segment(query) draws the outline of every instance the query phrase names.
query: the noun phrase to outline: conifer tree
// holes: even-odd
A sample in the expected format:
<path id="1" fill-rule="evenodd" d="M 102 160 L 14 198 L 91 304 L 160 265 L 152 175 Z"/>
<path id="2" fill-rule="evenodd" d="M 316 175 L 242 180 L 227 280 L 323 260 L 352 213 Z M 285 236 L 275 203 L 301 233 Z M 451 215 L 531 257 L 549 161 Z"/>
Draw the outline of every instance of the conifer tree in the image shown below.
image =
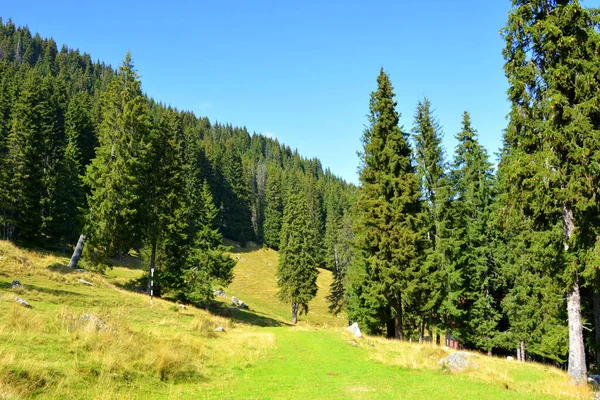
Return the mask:
<path id="1" fill-rule="evenodd" d="M 311 225 L 306 195 L 300 191 L 289 196 L 284 211 L 279 254 L 279 261 L 277 274 L 279 290 L 278 295 L 279 299 L 292 305 L 292 323 L 296 325 L 298 312 L 308 313 L 308 303 L 316 296 L 317 290 L 316 280 L 318 275 L 315 242 L 316 233 Z"/>
<path id="2" fill-rule="evenodd" d="M 455 216 L 451 205 L 452 193 L 450 181 L 446 173 L 446 164 L 444 152 L 441 145 L 441 128 L 432 113 L 430 100 L 426 99 L 418 104 L 413 131 L 418 169 L 418 174 L 421 184 L 427 247 L 424 261 L 418 272 L 419 289 L 415 293 L 415 312 L 421 314 L 418 329 L 420 338 L 424 333 L 425 325 L 432 320 L 434 314 L 439 316 L 439 321 L 446 330 L 448 335 L 463 313 L 459 305 L 461 294 L 461 283 L 462 275 L 455 262 L 460 240 L 460 232 L 453 227 Z"/>
<path id="3" fill-rule="evenodd" d="M 569 336 L 569 376 L 582 383 L 586 377 L 585 353 L 582 329 L 580 288 L 584 272 L 592 274 L 598 263 L 587 258 L 593 253 L 599 229 L 597 192 L 600 176 L 597 167 L 600 142 L 597 105 L 599 101 L 598 83 L 598 48 L 600 44 L 597 19 L 590 10 L 583 8 L 577 0 L 556 1 L 548 0 L 514 0 L 507 25 L 502 32 L 507 43 L 504 52 L 505 72 L 509 82 L 509 99 L 511 103 L 510 122 L 504 136 L 503 166 L 508 180 L 506 187 L 509 204 L 519 210 L 526 221 L 532 221 L 532 228 L 540 233 L 533 238 L 546 242 L 558 252 L 558 257 L 546 259 L 542 277 L 552 276 L 553 269 L 559 265 L 561 285 L 567 296 Z M 562 230 L 562 247 L 549 238 Z M 524 250 L 531 254 L 542 248 L 540 241 Z"/>
<path id="4" fill-rule="evenodd" d="M 494 178 L 491 164 L 485 149 L 478 141 L 477 132 L 472 126 L 469 113 L 465 111 L 463 115 L 462 129 L 456 136 L 458 143 L 452 168 L 452 181 L 454 188 L 454 196 L 453 207 L 457 216 L 452 227 L 459 233 L 462 240 L 456 259 L 456 266 L 463 276 L 461 301 L 462 307 L 466 312 L 462 319 L 462 325 L 459 330 L 463 343 L 490 352 L 495 344 L 494 338 L 500 317 L 500 313 L 497 305 L 498 273 L 493 253 L 494 236 L 490 233 L 492 224 L 490 215 L 493 197 Z"/>
<path id="5" fill-rule="evenodd" d="M 396 103 L 392 85 L 387 74 L 382 69 L 377 79 L 378 87 L 371 95 L 370 103 L 369 122 L 362 139 L 364 148 L 361 157 L 362 164 L 360 174 L 361 188 L 357 208 L 355 261 L 349 272 L 350 289 L 349 318 L 360 323 L 367 330 L 374 332 L 379 330 L 382 324 L 387 324 L 388 334 L 401 340 L 404 336 L 403 312 L 414 288 L 414 273 L 422 252 L 420 242 L 422 237 L 419 230 L 421 210 L 419 185 L 412 159 L 412 152 L 408 142 L 408 135 L 399 126 L 399 115 L 395 109 Z"/>
<path id="6" fill-rule="evenodd" d="M 269 247 L 275 249 L 279 249 L 281 228 L 283 217 L 283 210 L 284 206 L 283 199 L 283 192 L 281 182 L 281 171 L 273 166 L 268 169 L 267 177 L 265 199 L 265 210 L 263 234 L 264 236 L 264 243 Z"/>
<path id="7" fill-rule="evenodd" d="M 87 230 L 89 234 L 89 244 L 86 248 L 89 254 L 100 258 L 115 255 L 121 255 L 126 252 L 135 244 L 140 242 L 143 231 L 141 221 L 143 214 L 143 204 L 142 199 L 144 178 L 143 160 L 147 151 L 147 138 L 149 130 L 149 123 L 146 100 L 143 96 L 139 79 L 132 62 L 131 56 L 128 52 L 117 77 L 111 84 L 103 98 L 102 117 L 98 139 L 99 145 L 91 165 L 87 167 L 86 182 L 92 192 L 88 195 L 89 214 L 87 220 Z"/>

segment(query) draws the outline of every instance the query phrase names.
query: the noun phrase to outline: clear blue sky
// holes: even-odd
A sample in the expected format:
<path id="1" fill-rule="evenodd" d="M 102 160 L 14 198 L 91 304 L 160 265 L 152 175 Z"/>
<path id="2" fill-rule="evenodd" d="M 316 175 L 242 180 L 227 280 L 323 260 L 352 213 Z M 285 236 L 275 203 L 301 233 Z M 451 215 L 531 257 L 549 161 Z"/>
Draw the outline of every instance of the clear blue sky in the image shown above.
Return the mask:
<path id="1" fill-rule="evenodd" d="M 378 1 L 226 1 L 45 1 L 33 0 L 26 2 L 5 2 L 0 10 L 3 20 L 10 18 L 18 25 L 28 25 L 33 32 L 89 53 L 91 57 L 117 66 L 129 49 L 142 79 L 143 90 L 157 100 L 217 121 L 247 126 L 248 130 L 273 136 L 308 157 L 317 157 L 337 175 L 356 184 L 360 140 L 367 118 L 369 95 L 376 87 L 376 78 L 381 66 L 389 73 L 395 89 L 403 127 L 412 127 L 416 103 L 426 95 L 431 101 L 444 132 L 444 145 L 451 156 L 455 145 L 454 135 L 459 131 L 462 112 L 468 110 L 483 143 L 492 155 L 498 151 L 508 111 L 506 96 L 507 83 L 503 73 L 502 40 L 498 32 L 505 25 L 510 0 L 414 0 Z M 585 5 L 599 5 L 599 0 L 588 0 Z"/>

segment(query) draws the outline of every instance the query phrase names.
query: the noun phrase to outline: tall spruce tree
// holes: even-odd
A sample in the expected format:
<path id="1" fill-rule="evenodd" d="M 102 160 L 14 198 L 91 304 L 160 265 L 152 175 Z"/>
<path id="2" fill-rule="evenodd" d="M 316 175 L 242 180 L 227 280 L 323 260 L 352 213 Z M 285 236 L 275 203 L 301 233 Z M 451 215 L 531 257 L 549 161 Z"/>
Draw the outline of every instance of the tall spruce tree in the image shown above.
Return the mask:
<path id="1" fill-rule="evenodd" d="M 524 217 L 532 220 L 536 231 L 556 232 L 562 228 L 562 244 L 557 257 L 547 259 L 543 276 L 551 276 L 555 262 L 559 264 L 561 284 L 567 296 L 569 336 L 569 375 L 577 381 L 585 382 L 586 374 L 585 354 L 582 325 L 580 288 L 584 272 L 595 272 L 597 262 L 589 259 L 596 244 L 600 225 L 597 199 L 600 175 L 597 167 L 600 155 L 600 115 L 597 106 L 599 99 L 598 49 L 600 44 L 597 19 L 590 10 L 583 8 L 577 0 L 513 0 L 513 7 L 503 34 L 506 41 L 504 56 L 506 60 L 505 72 L 509 82 L 509 99 L 511 103 L 510 122 L 504 136 L 505 151 L 503 162 L 509 183 L 507 187 L 509 204 L 519 209 Z M 539 243 L 533 243 L 532 248 L 539 248 Z"/>
<path id="2" fill-rule="evenodd" d="M 269 247 L 275 249 L 279 249 L 280 241 L 281 228 L 283 220 L 283 211 L 284 207 L 283 196 L 283 192 L 281 180 L 282 171 L 272 166 L 268 169 L 265 196 L 265 210 L 263 230 L 264 243 Z"/>
<path id="3" fill-rule="evenodd" d="M 460 307 L 462 274 L 456 263 L 460 241 L 460 233 L 454 225 L 455 215 L 451 204 L 452 194 L 450 180 L 446 172 L 446 163 L 445 156 L 441 143 L 442 138 L 441 129 L 431 110 L 431 103 L 427 98 L 418 103 L 413 130 L 418 174 L 421 185 L 427 248 L 424 261 L 418 272 L 419 289 L 415 293 L 414 312 L 420 314 L 418 330 L 420 339 L 424 334 L 424 328 L 430 323 L 440 323 L 449 336 L 464 312 Z M 434 314 L 438 316 L 438 321 L 433 321 Z"/>
<path id="4" fill-rule="evenodd" d="M 360 174 L 361 188 L 357 208 L 355 261 L 349 273 L 349 318 L 360 323 L 367 331 L 378 332 L 382 325 L 387 325 L 388 335 L 402 340 L 404 336 L 403 312 L 414 289 L 414 274 L 422 254 L 421 245 L 422 236 L 419 229 L 421 210 L 419 185 L 412 159 L 412 152 L 408 142 L 408 135 L 398 126 L 399 120 L 392 84 L 382 68 L 377 79 L 378 87 L 371 95 L 370 101 L 369 124 L 362 138 L 364 147 L 361 157 L 362 164 Z"/>
<path id="5" fill-rule="evenodd" d="M 144 173 L 143 162 L 147 152 L 147 144 L 150 125 L 148 115 L 147 102 L 142 93 L 139 77 L 134 68 L 130 53 L 127 53 L 117 77 L 110 85 L 103 98 L 102 117 L 99 134 L 99 146 L 96 151 L 96 155 L 87 169 L 86 182 L 92 192 L 88 197 L 89 212 L 86 229 L 89 235 L 89 245 L 86 247 L 88 254 L 102 258 L 114 255 L 121 255 L 126 252 L 135 244 L 140 244 L 143 232 L 143 211 Z"/>
<path id="6" fill-rule="evenodd" d="M 284 211 L 279 250 L 279 261 L 277 273 L 279 290 L 278 295 L 279 299 L 292 305 L 292 323 L 296 325 L 298 312 L 308 313 L 308 303 L 316 296 L 317 290 L 316 280 L 318 275 L 315 243 L 316 233 L 310 219 L 308 202 L 305 194 L 300 191 L 289 196 Z"/>
<path id="7" fill-rule="evenodd" d="M 495 344 L 494 340 L 500 315 L 497 303 L 498 273 L 493 254 L 494 237 L 491 233 L 491 207 L 493 198 L 494 182 L 492 167 L 485 149 L 479 142 L 476 130 L 472 127 L 469 113 L 465 111 L 463 115 L 462 130 L 456 134 L 457 145 L 452 170 L 452 182 L 454 189 L 454 198 L 453 205 L 456 215 L 453 227 L 460 235 L 462 242 L 456 260 L 456 266 L 464 278 L 461 285 L 463 290 L 461 299 L 462 307 L 465 311 L 459 333 L 465 345 L 491 352 Z"/>

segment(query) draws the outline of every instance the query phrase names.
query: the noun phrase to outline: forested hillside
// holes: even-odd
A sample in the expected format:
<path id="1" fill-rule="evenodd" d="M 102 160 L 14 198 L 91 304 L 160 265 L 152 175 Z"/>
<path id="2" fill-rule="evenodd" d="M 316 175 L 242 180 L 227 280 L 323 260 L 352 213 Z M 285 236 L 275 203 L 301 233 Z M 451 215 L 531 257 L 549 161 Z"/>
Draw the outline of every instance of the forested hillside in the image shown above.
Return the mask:
<path id="1" fill-rule="evenodd" d="M 32 35 L 27 27 L 17 27 L 10 20 L 0 26 L 0 237 L 26 244 L 65 250 L 76 243 L 81 232 L 87 234 L 86 259 L 94 263 L 105 263 L 109 257 L 118 257 L 132 249 L 146 249 L 153 264 L 158 260 L 163 274 L 162 283 L 181 288 L 186 269 L 177 260 L 187 260 L 190 266 L 209 259 L 219 266 L 220 234 L 244 244 L 251 241 L 277 249 L 287 200 L 291 192 L 306 192 L 316 245 L 318 265 L 333 269 L 331 249 L 353 202 L 355 188 L 323 168 L 318 159 L 305 159 L 297 152 L 273 139 L 236 127 L 165 106 L 145 96 L 129 53 L 119 69 L 92 60 L 90 55 L 64 46 L 59 50 L 54 40 Z M 202 281 L 200 277 L 187 276 L 189 280 Z M 200 255 L 196 250 L 204 245 L 205 251 Z"/>
<path id="2" fill-rule="evenodd" d="M 147 267 L 158 270 L 159 291 L 199 304 L 212 300 L 214 288 L 232 283 L 235 261 L 226 254 L 223 237 L 254 248 L 255 243 L 280 251 L 277 275 L 278 299 L 291 305 L 292 323 L 317 295 L 317 266 L 334 272 L 328 300 L 330 313 L 342 313 L 367 332 L 401 340 L 428 341 L 568 367 L 571 378 L 583 382 L 588 371 L 600 368 L 600 209 L 598 197 L 600 182 L 599 14 L 575 1 L 515 0 L 502 33 L 510 112 L 497 167 L 481 143 L 468 111 L 463 112 L 460 132 L 454 132 L 456 149 L 442 147 L 443 128 L 428 97 L 418 102 L 409 128 L 404 128 L 391 78 L 382 67 L 370 99 L 360 161 L 360 188 L 347 183 L 322 167 L 318 159 L 306 159 L 277 140 L 166 106 L 144 95 L 130 53 L 118 69 L 93 61 L 89 55 L 62 47 L 8 21 L 0 26 L 0 239 L 69 252 L 81 233 L 86 241 L 84 266 L 102 268 L 131 251 L 142 255 Z"/>

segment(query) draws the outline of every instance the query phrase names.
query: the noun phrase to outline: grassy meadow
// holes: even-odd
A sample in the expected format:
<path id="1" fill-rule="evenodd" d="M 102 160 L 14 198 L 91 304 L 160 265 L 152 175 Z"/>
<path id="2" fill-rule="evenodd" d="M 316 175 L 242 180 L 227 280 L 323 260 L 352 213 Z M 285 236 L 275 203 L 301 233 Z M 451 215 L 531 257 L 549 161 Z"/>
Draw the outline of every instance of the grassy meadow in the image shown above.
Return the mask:
<path id="1" fill-rule="evenodd" d="M 229 297 L 236 296 L 248 304 L 251 310 L 235 310 L 227 299 L 217 298 L 221 305 L 212 313 L 189 306 L 182 308 L 174 303 L 158 299 L 151 306 L 147 296 L 124 288 L 144 273 L 132 260 L 102 274 L 73 272 L 67 269 L 68 257 L 48 252 L 22 249 L 0 240 L 0 399 L 389 399 L 511 399 L 592 398 L 589 388 L 572 386 L 564 372 L 545 365 L 513 362 L 477 354 L 473 359 L 479 368 L 451 374 L 437 363 L 452 350 L 430 344 L 420 345 L 372 337 L 354 339 L 344 329 L 346 320 L 328 315 L 325 299 L 332 278 L 328 271 L 320 271 L 318 296 L 310 305 L 310 311 L 295 327 L 289 326 L 290 307 L 276 300 L 276 279 L 277 253 L 272 250 L 233 248 L 231 256 L 238 260 L 234 282 L 224 290 Z M 14 301 L 15 296 L 27 300 L 33 308 L 25 308 Z M 16 278 L 24 287 L 11 289 L 10 284 Z M 78 279 L 88 280 L 93 286 L 83 285 Z M 226 332 L 215 332 L 220 325 Z"/>

